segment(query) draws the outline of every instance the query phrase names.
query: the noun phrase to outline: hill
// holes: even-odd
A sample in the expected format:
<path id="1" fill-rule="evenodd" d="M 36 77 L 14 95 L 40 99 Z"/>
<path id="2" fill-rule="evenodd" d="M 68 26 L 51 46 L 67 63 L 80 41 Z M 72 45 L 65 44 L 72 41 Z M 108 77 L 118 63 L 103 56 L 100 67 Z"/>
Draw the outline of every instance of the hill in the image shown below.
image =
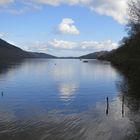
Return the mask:
<path id="1" fill-rule="evenodd" d="M 1 60 L 3 57 L 3 59 L 8 58 L 12 59 L 13 57 L 13 59 L 20 58 L 54 58 L 56 57 L 48 54 L 43 53 L 29 52 L 23 50 L 19 48 L 18 47 L 11 44 L 1 39 L 0 40 L 0 56 Z"/>
<path id="2" fill-rule="evenodd" d="M 102 57 L 103 56 L 109 55 L 107 54 L 110 52 L 106 51 L 99 51 L 101 52 L 96 52 L 85 55 L 78 57 L 81 59 L 97 59 Z"/>

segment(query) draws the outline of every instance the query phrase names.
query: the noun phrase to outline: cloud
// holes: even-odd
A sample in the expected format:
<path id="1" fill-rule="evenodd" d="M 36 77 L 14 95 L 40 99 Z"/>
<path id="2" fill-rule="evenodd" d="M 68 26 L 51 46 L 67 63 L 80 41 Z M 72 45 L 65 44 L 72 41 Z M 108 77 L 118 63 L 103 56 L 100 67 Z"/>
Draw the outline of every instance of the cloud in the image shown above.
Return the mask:
<path id="1" fill-rule="evenodd" d="M 8 40 L 6 39 L 10 39 L 8 38 L 13 34 L 6 32 L 0 32 L 0 38 Z"/>
<path id="2" fill-rule="evenodd" d="M 87 50 L 93 50 L 98 51 L 105 50 L 109 51 L 113 49 L 115 49 L 119 46 L 118 45 L 117 43 L 113 43 L 111 40 L 107 40 L 107 41 L 100 42 L 94 41 L 84 41 L 80 43 L 81 48 Z"/>
<path id="3" fill-rule="evenodd" d="M 58 6 L 62 4 L 74 5 L 79 4 L 83 4 L 90 3 L 88 2 L 92 0 L 30 0 L 33 2 L 43 4 L 48 4 L 54 6 Z"/>
<path id="4" fill-rule="evenodd" d="M 31 11 L 26 9 L 41 9 L 40 6 L 41 5 L 47 5 L 58 6 L 62 4 L 73 5 L 78 5 L 84 7 L 86 7 L 93 11 L 94 11 L 99 14 L 102 15 L 110 16 L 121 24 L 125 24 L 127 21 L 127 12 L 128 4 L 129 0 L 18 0 L 20 1 L 12 0 L 0 0 L 0 5 L 4 5 L 12 3 L 20 3 L 21 6 L 22 4 L 26 12 L 27 11 Z M 11 11 L 11 9 L 16 11 L 16 9 L 12 7 L 9 7 Z M 10 10 L 8 9 L 6 8 L 6 10 Z M 22 11 L 21 13 L 23 13 Z"/>
<path id="5" fill-rule="evenodd" d="M 9 4 L 14 2 L 16 0 L 0 0 L 0 6 Z"/>
<path id="6" fill-rule="evenodd" d="M 21 14 L 29 12 L 35 10 L 40 10 L 43 8 L 38 4 L 34 3 L 29 0 L 28 1 L 26 0 L 0 0 L 0 12 L 11 13 L 9 14 L 17 15 L 21 15 Z"/>
<path id="7" fill-rule="evenodd" d="M 79 42 L 73 41 L 59 40 L 55 39 L 53 40 L 44 42 L 40 41 L 30 42 L 19 42 L 15 44 L 15 45 L 20 47 L 25 50 L 33 52 L 39 52 L 52 54 L 58 56 L 78 56 L 94 52 L 101 51 L 109 51 L 113 49 L 116 49 L 119 45 L 110 40 L 102 41 L 103 42 L 93 41 L 83 41 Z M 12 43 L 13 45 L 13 42 Z"/>
<path id="8" fill-rule="evenodd" d="M 74 42 L 70 41 L 58 40 L 54 39 L 54 40 L 48 42 L 48 46 L 49 46 L 56 49 L 63 50 L 73 50 L 84 51 L 82 52 L 87 51 L 92 51 L 90 52 L 105 50 L 109 51 L 113 49 L 116 49 L 118 46 L 118 44 L 113 42 L 110 40 L 105 41 L 101 42 L 94 41 L 90 41 Z"/>
<path id="9" fill-rule="evenodd" d="M 54 6 L 58 6 L 62 4 L 73 5 L 78 5 L 86 7 L 93 11 L 94 11 L 102 15 L 110 16 L 114 18 L 117 21 L 122 24 L 126 23 L 127 19 L 127 15 L 128 1 L 130 0 L 32 0 L 32 2 L 34 2 L 42 4 L 49 4 Z"/>
<path id="10" fill-rule="evenodd" d="M 93 0 L 90 5 L 88 5 L 90 9 L 102 15 L 105 15 L 113 17 L 115 20 L 122 24 L 125 24 L 127 21 L 127 17 L 128 1 L 130 0 Z"/>
<path id="11" fill-rule="evenodd" d="M 48 45 L 54 48 L 59 49 L 72 49 L 77 48 L 77 43 L 76 42 L 66 41 L 62 40 L 58 40 L 54 39 L 54 40 L 48 42 Z"/>
<path id="12" fill-rule="evenodd" d="M 60 2 L 59 0 L 30 0 L 33 2 L 41 4 L 47 4 L 55 6 L 57 6 L 61 3 Z"/>
<path id="13" fill-rule="evenodd" d="M 47 53 L 48 51 L 49 50 L 46 42 L 36 41 L 34 42 L 20 42 L 16 45 L 22 48 L 27 51 L 36 52 L 40 52 Z"/>
<path id="14" fill-rule="evenodd" d="M 75 23 L 73 19 L 69 18 L 64 18 L 58 26 L 58 32 L 64 34 L 68 34 L 79 35 L 80 33 L 80 32 L 74 24 Z"/>
<path id="15" fill-rule="evenodd" d="M 6 33 L 0 32 L 0 38 L 6 37 L 4 36 L 7 35 Z"/>

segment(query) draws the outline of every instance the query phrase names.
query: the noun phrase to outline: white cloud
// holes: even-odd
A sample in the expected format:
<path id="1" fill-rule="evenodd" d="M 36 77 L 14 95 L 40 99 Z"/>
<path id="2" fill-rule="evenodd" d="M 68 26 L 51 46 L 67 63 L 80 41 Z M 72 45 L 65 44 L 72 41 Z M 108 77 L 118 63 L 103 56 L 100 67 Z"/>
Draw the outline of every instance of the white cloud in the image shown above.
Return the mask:
<path id="1" fill-rule="evenodd" d="M 105 41 L 101 42 L 94 41 L 90 41 L 74 42 L 70 41 L 58 40 L 54 39 L 54 40 L 48 42 L 48 46 L 61 50 L 72 50 L 87 51 L 92 51 L 90 52 L 105 50 L 109 51 L 113 49 L 116 49 L 118 46 L 118 44 L 113 42 L 110 40 Z"/>
<path id="2" fill-rule="evenodd" d="M 73 49 L 77 47 L 77 43 L 76 42 L 66 41 L 62 40 L 58 40 L 54 39 L 54 40 L 48 42 L 49 46 L 54 47 L 52 48 L 63 49 Z"/>
<path id="3" fill-rule="evenodd" d="M 21 48 L 22 48 L 27 51 L 36 52 L 40 52 L 47 53 L 48 51 L 48 47 L 46 42 L 36 41 L 34 42 L 22 42 L 21 44 L 21 42 L 16 45 L 19 46 Z"/>
<path id="4" fill-rule="evenodd" d="M 0 32 L 0 38 L 3 38 L 5 35 L 5 33 Z"/>
<path id="5" fill-rule="evenodd" d="M 76 35 L 80 34 L 80 32 L 74 24 L 75 23 L 74 20 L 73 20 L 70 18 L 64 18 L 58 26 L 58 31 L 63 34 L 72 34 Z"/>
<path id="6" fill-rule="evenodd" d="M 11 34 L 7 32 L 0 32 L 0 38 L 5 39 L 10 38 L 8 37 L 12 35 Z"/>
<path id="7" fill-rule="evenodd" d="M 122 24 L 126 23 L 127 21 L 127 15 L 128 1 L 130 0 L 93 0 L 91 4 L 89 5 L 88 5 L 91 10 L 93 10 L 102 15 L 105 15 L 113 17 L 115 20 Z"/>
<path id="8" fill-rule="evenodd" d="M 0 5 L 6 5 L 14 2 L 16 0 L 0 0 Z"/>
<path id="9" fill-rule="evenodd" d="M 107 41 L 100 42 L 94 41 L 84 41 L 80 43 L 80 45 L 82 48 L 83 49 L 90 50 L 94 50 L 98 51 L 105 50 L 109 51 L 113 49 L 115 49 L 119 46 L 118 45 L 117 43 L 113 43 L 111 40 L 107 40 Z"/>
<path id="10" fill-rule="evenodd" d="M 56 0 L 30 0 L 33 2 L 43 4 L 47 4 L 55 6 L 58 6 L 60 3 L 60 1 Z"/>
<path id="11" fill-rule="evenodd" d="M 126 23 L 127 12 L 128 4 L 127 4 L 129 0 L 32 0 L 32 2 L 36 2 L 42 4 L 49 4 L 55 6 L 59 6 L 60 4 L 77 5 L 83 6 L 88 8 L 102 15 L 105 15 L 113 17 L 115 20 L 122 24 Z"/>
<path id="12" fill-rule="evenodd" d="M 80 41 L 82 42 L 71 41 L 59 40 L 55 39 L 50 41 L 44 42 L 40 41 L 30 42 L 20 42 L 16 43 L 9 41 L 8 42 L 21 48 L 27 51 L 35 52 L 39 52 L 51 54 L 58 56 L 78 56 L 94 52 L 101 51 L 109 51 L 113 49 L 115 49 L 119 46 L 118 44 L 113 42 L 110 40 L 100 42 L 96 41 Z"/>
<path id="13" fill-rule="evenodd" d="M 113 17 L 115 20 L 122 24 L 125 24 L 127 20 L 127 12 L 128 4 L 127 4 L 129 0 L 27 0 L 22 0 L 18 1 L 14 0 L 0 0 L 0 5 L 4 5 L 12 3 L 17 2 L 26 7 L 26 6 L 29 7 L 25 9 L 31 8 L 29 9 L 31 9 L 33 5 L 33 9 L 39 9 L 34 7 L 47 4 L 50 5 L 54 6 L 58 6 L 62 4 L 73 5 L 77 5 L 89 8 L 89 9 L 98 13 L 99 14 Z M 7 8 L 6 10 L 8 10 Z M 16 10 L 15 8 L 14 10 Z M 26 9 L 25 11 L 27 11 Z M 29 11 L 31 10 L 27 10 Z"/>
<path id="14" fill-rule="evenodd" d="M 87 4 L 92 0 L 32 0 L 30 1 L 42 4 L 49 4 L 55 6 L 59 6 L 61 4 L 76 5 L 77 4 Z"/>
<path id="15" fill-rule="evenodd" d="M 29 0 L 30 1 L 24 0 L 0 0 L 0 12 L 4 12 L 9 13 L 15 15 L 21 15 L 21 14 L 35 10 L 39 10 L 43 8 L 39 5 L 41 4 L 37 4 L 33 2 L 32 2 Z"/>

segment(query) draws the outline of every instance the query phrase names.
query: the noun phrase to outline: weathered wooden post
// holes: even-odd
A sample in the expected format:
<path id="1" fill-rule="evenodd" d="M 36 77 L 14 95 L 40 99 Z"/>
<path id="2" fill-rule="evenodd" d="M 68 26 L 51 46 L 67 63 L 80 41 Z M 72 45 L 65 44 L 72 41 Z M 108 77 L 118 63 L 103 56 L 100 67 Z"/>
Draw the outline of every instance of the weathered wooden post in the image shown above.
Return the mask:
<path id="1" fill-rule="evenodd" d="M 108 115 L 109 111 L 109 98 L 108 97 L 106 98 L 107 102 L 107 106 L 106 111 L 106 115 Z"/>

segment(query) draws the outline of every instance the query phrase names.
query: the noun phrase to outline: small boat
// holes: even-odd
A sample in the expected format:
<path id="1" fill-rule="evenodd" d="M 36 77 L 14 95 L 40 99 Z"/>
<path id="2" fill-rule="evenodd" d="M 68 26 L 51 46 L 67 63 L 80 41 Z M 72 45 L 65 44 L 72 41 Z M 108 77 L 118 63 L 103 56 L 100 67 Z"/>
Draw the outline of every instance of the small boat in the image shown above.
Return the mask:
<path id="1" fill-rule="evenodd" d="M 84 63 L 88 63 L 88 61 L 86 60 L 83 61 Z"/>

